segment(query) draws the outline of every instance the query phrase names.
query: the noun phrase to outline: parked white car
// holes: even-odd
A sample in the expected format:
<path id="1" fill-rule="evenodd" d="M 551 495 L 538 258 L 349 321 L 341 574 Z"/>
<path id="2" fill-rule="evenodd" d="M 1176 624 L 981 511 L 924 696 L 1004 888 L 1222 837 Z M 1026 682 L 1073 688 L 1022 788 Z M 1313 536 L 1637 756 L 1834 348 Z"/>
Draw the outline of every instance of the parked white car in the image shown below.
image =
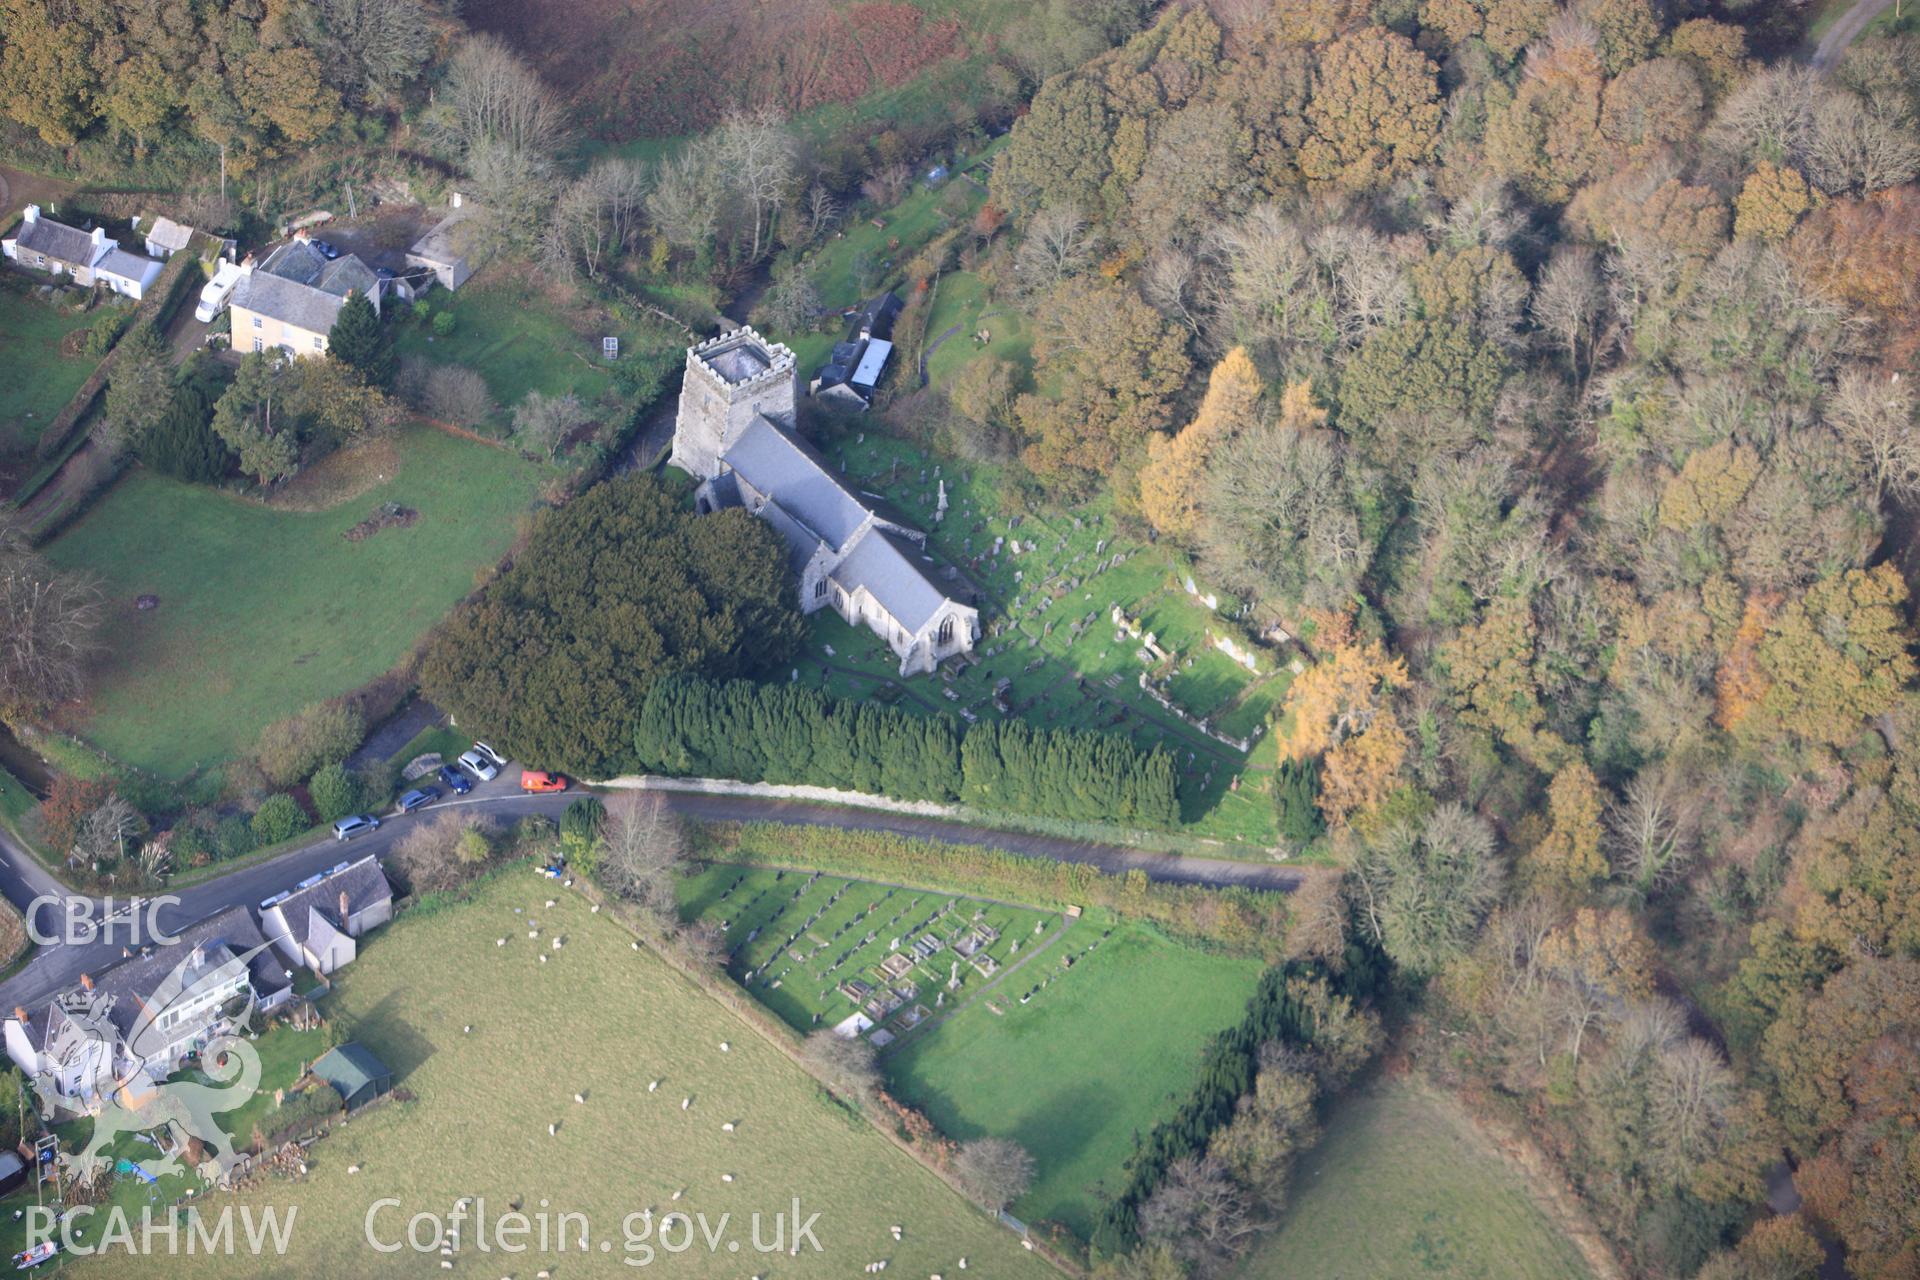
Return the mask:
<path id="1" fill-rule="evenodd" d="M 477 750 L 469 750 L 458 757 L 458 763 L 482 781 L 490 781 L 498 775 L 500 766 L 496 764 L 486 755 Z"/>
<path id="2" fill-rule="evenodd" d="M 476 740 L 471 744 L 472 750 L 491 762 L 498 768 L 506 768 L 509 759 L 485 742 Z"/>

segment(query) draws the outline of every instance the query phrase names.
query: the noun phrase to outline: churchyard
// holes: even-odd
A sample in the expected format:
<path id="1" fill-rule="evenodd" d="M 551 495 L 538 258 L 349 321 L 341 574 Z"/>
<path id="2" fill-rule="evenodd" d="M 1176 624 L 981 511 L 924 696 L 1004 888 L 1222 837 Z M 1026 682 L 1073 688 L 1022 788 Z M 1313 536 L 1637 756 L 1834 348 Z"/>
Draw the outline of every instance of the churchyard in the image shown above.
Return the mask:
<path id="1" fill-rule="evenodd" d="M 480 1256 L 470 1239 L 453 1253 L 453 1274 L 603 1276 L 665 1273 L 705 1280 L 739 1280 L 743 1276 L 843 1277 L 883 1258 L 894 1275 L 956 1274 L 962 1256 L 970 1274 L 1028 1280 L 1055 1274 L 1017 1240 L 826 1094 L 792 1060 L 575 894 L 515 863 L 477 884 L 466 900 L 441 900 L 404 914 L 342 973 L 322 1009 L 394 1069 L 397 1097 L 340 1125 L 310 1149 L 305 1177 L 251 1182 L 218 1203 L 299 1208 L 289 1252 L 267 1263 L 245 1255 L 194 1258 L 196 1277 L 444 1275 L 437 1247 L 377 1256 L 365 1242 L 368 1208 L 383 1197 L 401 1201 L 374 1222 L 382 1239 L 401 1239 L 414 1212 L 448 1215 L 460 1197 L 481 1197 L 494 1217 L 516 1205 L 585 1215 L 593 1233 L 589 1252 Z M 740 1248 L 654 1254 L 646 1270 L 629 1261 L 622 1219 L 645 1209 L 732 1216 L 725 1236 Z M 798 1195 L 824 1251 L 766 1257 L 750 1250 L 749 1217 L 789 1209 Z M 89 1275 L 174 1274 L 119 1258 L 91 1263 Z"/>
<path id="2" fill-rule="evenodd" d="M 1005 511 L 994 471 L 981 465 L 936 461 L 906 441 L 858 427 L 824 443 L 821 450 L 858 490 L 886 497 L 914 526 L 928 530 L 938 576 L 963 574 L 980 588 L 983 635 L 966 670 L 904 680 L 878 638 L 824 610 L 817 612 L 797 679 L 844 697 L 877 697 L 909 710 L 952 715 L 968 721 L 1014 714 L 1042 724 L 1122 732 L 1143 748 L 1162 744 L 1175 753 L 1181 776 L 1183 831 L 1251 856 L 1271 847 L 1276 835 L 1268 786 L 1275 758 L 1269 722 L 1292 677 L 1297 654 L 1286 644 L 1255 646 L 1237 619 L 1237 603 L 1208 594 L 1175 553 L 1128 537 L 1105 506 L 1015 515 Z M 1221 637 L 1255 664 L 1252 670 L 1213 642 Z"/>
<path id="3" fill-rule="evenodd" d="M 875 1025 L 870 1037 L 883 1046 L 912 1032 L 990 983 L 1020 957 L 1044 948 L 1064 921 L 1061 915 L 1001 902 L 811 873 L 716 864 L 680 882 L 680 900 L 685 914 L 715 921 L 723 927 L 730 976 L 798 1031 L 835 1026 L 858 1015 Z"/>
<path id="4" fill-rule="evenodd" d="M 889 1089 L 957 1141 L 991 1134 L 1018 1140 L 1037 1161 L 1035 1185 L 1012 1211 L 1028 1222 L 1056 1222 L 1084 1239 L 1101 1211 L 1101 1188 L 1118 1184 L 1136 1132 L 1146 1133 L 1192 1088 L 1205 1041 L 1240 1017 L 1262 969 L 1258 960 L 1206 951 L 1095 909 L 1078 918 L 990 900 L 818 874 L 715 863 L 681 879 L 678 886 L 682 914 L 724 924 L 729 972 L 753 997 L 798 1030 L 830 1027 L 859 1012 L 877 1025 L 860 1031 L 875 1044 Z M 920 939 L 938 940 L 937 948 L 914 949 Z"/>

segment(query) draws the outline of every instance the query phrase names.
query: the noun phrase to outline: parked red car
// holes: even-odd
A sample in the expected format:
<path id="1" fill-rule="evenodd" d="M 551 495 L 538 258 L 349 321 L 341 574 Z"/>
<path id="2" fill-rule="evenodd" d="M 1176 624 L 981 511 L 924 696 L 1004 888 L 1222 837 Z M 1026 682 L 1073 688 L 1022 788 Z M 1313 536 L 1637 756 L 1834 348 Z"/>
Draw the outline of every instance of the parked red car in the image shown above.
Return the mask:
<path id="1" fill-rule="evenodd" d="M 521 784 L 523 791 L 536 794 L 562 792 L 568 788 L 569 780 L 563 775 L 536 770 L 523 770 Z"/>

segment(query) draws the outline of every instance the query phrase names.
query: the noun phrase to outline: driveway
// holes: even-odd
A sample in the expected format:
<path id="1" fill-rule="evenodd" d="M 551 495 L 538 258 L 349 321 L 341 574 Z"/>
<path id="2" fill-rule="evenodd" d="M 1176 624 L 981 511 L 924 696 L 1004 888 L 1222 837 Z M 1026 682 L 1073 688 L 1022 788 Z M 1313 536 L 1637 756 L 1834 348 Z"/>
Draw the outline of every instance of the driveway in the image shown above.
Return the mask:
<path id="1" fill-rule="evenodd" d="M 1857 0 L 1824 34 L 1810 60 L 1813 70 L 1825 73 L 1869 24 L 1893 4 L 1893 0 Z"/>

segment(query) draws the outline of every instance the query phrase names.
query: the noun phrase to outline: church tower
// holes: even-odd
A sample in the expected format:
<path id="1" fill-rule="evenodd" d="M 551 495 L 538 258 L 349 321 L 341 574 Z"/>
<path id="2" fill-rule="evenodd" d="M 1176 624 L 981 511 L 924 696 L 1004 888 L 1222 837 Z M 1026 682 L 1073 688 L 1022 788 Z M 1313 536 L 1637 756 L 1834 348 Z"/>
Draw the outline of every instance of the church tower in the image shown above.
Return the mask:
<path id="1" fill-rule="evenodd" d="M 710 479 L 718 474 L 720 457 L 758 415 L 763 415 L 790 431 L 796 427 L 797 374 L 794 355 L 786 345 L 769 342 L 750 327 L 739 328 L 689 347 L 670 461 L 700 480 Z"/>

